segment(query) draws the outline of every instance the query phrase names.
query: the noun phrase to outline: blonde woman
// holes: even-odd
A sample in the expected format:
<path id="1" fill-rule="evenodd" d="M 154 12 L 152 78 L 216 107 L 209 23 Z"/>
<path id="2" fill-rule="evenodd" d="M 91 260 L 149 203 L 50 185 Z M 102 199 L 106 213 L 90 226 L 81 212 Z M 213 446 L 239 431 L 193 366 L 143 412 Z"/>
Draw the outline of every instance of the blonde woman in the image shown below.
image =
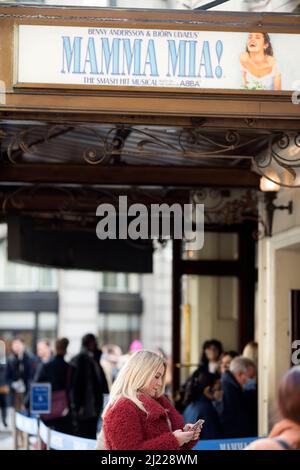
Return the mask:
<path id="1" fill-rule="evenodd" d="M 103 413 L 103 422 L 104 442 L 106 450 L 169 450 L 190 449 L 194 447 L 201 431 L 201 426 L 193 430 L 193 424 L 187 424 L 183 431 L 184 423 L 183 418 L 175 409 L 164 395 L 164 390 L 166 374 L 166 363 L 162 356 L 154 352 L 146 350 L 141 350 L 134 353 L 124 365 L 112 387 L 109 401 Z"/>

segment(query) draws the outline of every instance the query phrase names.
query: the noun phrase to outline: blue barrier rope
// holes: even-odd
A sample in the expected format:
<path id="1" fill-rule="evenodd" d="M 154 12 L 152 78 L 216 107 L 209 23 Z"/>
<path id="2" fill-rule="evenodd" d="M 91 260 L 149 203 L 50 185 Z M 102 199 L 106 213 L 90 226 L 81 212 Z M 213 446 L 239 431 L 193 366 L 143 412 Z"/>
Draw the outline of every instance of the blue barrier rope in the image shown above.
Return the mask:
<path id="1" fill-rule="evenodd" d="M 52 430 L 46 426 L 43 422 L 40 422 L 39 430 L 39 434 L 42 441 L 48 445 L 51 449 L 60 450 L 95 450 L 96 446 L 96 440 L 87 439 L 72 435 L 62 433 Z M 38 422 L 36 418 L 26 416 L 20 413 L 16 413 L 16 428 L 21 431 L 33 436 L 38 436 Z M 48 441 L 50 436 L 50 443 Z"/>
<path id="2" fill-rule="evenodd" d="M 248 438 L 225 439 L 219 440 L 202 440 L 204 441 L 199 440 L 195 447 L 192 449 L 197 451 L 200 450 L 241 450 L 249 444 L 255 440 L 260 439 L 257 437 L 250 437 Z"/>
<path id="3" fill-rule="evenodd" d="M 40 422 L 39 431 L 40 438 L 52 449 L 57 450 L 96 450 L 96 440 L 88 439 L 66 434 L 49 429 L 43 422 Z M 200 440 L 193 449 L 194 451 L 205 450 L 240 450 L 247 446 L 251 442 L 259 438 L 257 437 L 248 438 L 227 439 L 217 440 Z M 36 418 L 26 416 L 20 413 L 16 413 L 16 428 L 32 436 L 38 436 L 38 422 Z"/>
<path id="4" fill-rule="evenodd" d="M 16 415 L 16 427 L 17 429 L 26 433 L 33 436 L 37 436 L 38 434 L 38 423 L 36 418 L 29 417 L 21 413 L 17 412 Z"/>
<path id="5" fill-rule="evenodd" d="M 95 450 L 96 446 L 96 440 L 88 439 L 72 435 L 68 435 L 63 433 L 52 430 L 51 429 L 49 434 L 49 428 L 45 424 L 41 422 L 40 425 L 40 436 L 43 441 L 44 442 L 49 445 L 50 448 L 56 450 Z M 47 441 L 50 440 L 50 442 Z"/>

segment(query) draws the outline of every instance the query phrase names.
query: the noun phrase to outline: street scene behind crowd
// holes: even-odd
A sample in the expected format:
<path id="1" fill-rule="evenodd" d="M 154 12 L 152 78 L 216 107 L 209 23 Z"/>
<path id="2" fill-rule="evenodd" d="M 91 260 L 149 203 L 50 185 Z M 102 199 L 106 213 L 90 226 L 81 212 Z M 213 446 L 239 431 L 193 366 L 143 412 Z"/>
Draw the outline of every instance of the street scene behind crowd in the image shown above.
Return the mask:
<path id="1" fill-rule="evenodd" d="M 48 339 L 38 340 L 35 355 L 27 349 L 21 337 L 14 338 L 11 342 L 5 341 L 8 353 L 6 364 L 0 365 L 1 447 L 8 449 L 9 445 L 1 445 L 12 432 L 11 414 L 15 411 L 30 417 L 30 383 L 50 383 L 52 390 L 52 412 L 41 416 L 42 421 L 51 429 L 70 435 L 97 440 L 97 450 L 191 450 L 199 440 L 242 438 L 251 437 L 254 441 L 246 449 L 298 449 L 300 444 L 300 366 L 292 367 L 281 380 L 278 393 L 278 413 L 275 424 L 268 438 L 255 440 L 258 434 L 257 423 L 257 368 L 258 346 L 254 340 L 246 345 L 241 356 L 235 351 L 224 351 L 221 342 L 215 339 L 204 341 L 199 365 L 182 385 L 179 395 L 172 397 L 171 360 L 159 346 L 155 351 L 143 349 L 141 342 L 137 339 L 132 342 L 128 350 L 124 355 L 119 345 L 107 344 L 100 349 L 96 337 L 89 332 L 82 337 L 81 349 L 76 356 L 67 359 L 69 340 L 65 338 L 57 338 L 53 346 Z M 18 448 L 24 447 L 24 434 L 17 430 Z M 127 433 L 119 432 L 126 425 Z"/>
<path id="2" fill-rule="evenodd" d="M 37 342 L 36 355 L 29 351 L 21 337 L 14 338 L 10 343 L 6 342 L 8 352 L 6 365 L 1 365 L 0 386 L 2 430 L 7 428 L 7 410 L 10 408 L 30 416 L 30 383 L 51 383 L 52 389 L 52 413 L 42 416 L 42 420 L 51 428 L 61 432 L 95 440 L 102 427 L 102 413 L 116 379 L 125 363 L 137 351 L 142 350 L 142 344 L 138 339 L 132 342 L 128 352 L 124 353 L 118 345 L 103 345 L 100 350 L 96 337 L 92 334 L 82 336 L 81 349 L 74 357 L 69 358 L 67 349 L 69 342 L 67 338 L 58 338 L 53 345 L 46 338 Z M 201 439 L 214 439 L 236 437 L 252 437 L 257 435 L 257 387 L 256 376 L 257 344 L 252 342 L 244 350 L 244 355 L 240 357 L 236 351 L 223 351 L 222 343 L 213 339 L 205 342 L 198 367 L 181 386 L 180 394 L 173 400 L 171 377 L 171 358 L 166 356 L 163 350 L 159 348 L 154 352 L 163 359 L 167 371 L 163 371 L 165 385 L 164 394 L 182 416 L 186 424 L 195 422 L 200 418 L 205 420 L 201 433 Z"/>

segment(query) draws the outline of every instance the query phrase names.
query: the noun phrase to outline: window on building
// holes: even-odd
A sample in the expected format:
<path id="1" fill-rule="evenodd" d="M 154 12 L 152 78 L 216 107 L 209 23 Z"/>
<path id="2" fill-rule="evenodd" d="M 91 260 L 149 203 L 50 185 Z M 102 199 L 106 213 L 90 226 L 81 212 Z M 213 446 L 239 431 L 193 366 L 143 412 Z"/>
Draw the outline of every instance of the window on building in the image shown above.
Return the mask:
<path id="1" fill-rule="evenodd" d="M 57 334 L 57 314 L 54 312 L 29 312 L 25 311 L 19 312 L 11 312 L 0 311 L 0 337 L 3 337 L 10 341 L 16 336 L 20 336 L 24 341 L 28 350 L 35 351 L 36 342 L 40 339 L 48 339 L 53 345 Z"/>
<path id="2" fill-rule="evenodd" d="M 237 260 L 239 256 L 238 237 L 238 233 L 211 232 L 207 231 L 205 234 L 205 242 L 201 250 L 197 251 L 191 251 L 185 250 L 183 244 L 183 251 L 182 255 L 183 259 L 215 260 Z"/>
<path id="3" fill-rule="evenodd" d="M 124 273 L 116 273 L 106 272 L 102 274 L 102 287 L 104 291 L 109 292 L 124 292 L 128 291 L 128 274 Z"/>
<path id="4" fill-rule="evenodd" d="M 46 268 L 33 266 L 20 263 L 14 263 L 7 260 L 7 243 L 5 239 L 0 242 L 0 290 L 13 291 L 11 290 L 22 291 L 30 291 L 57 290 L 57 270 Z"/>
<path id="5" fill-rule="evenodd" d="M 104 313 L 99 313 L 99 326 L 98 337 L 100 345 L 109 344 L 115 344 L 121 347 L 122 351 L 125 353 L 128 351 L 130 343 L 136 338 L 140 338 L 141 316 L 136 314 L 120 313 L 116 314 Z"/>
<path id="6" fill-rule="evenodd" d="M 108 272 L 104 272 L 100 274 L 99 285 L 99 290 L 105 292 L 113 292 L 124 293 L 128 292 L 132 293 L 136 293 L 140 291 L 140 282 L 141 276 L 137 274 L 131 273 L 120 273 Z"/>

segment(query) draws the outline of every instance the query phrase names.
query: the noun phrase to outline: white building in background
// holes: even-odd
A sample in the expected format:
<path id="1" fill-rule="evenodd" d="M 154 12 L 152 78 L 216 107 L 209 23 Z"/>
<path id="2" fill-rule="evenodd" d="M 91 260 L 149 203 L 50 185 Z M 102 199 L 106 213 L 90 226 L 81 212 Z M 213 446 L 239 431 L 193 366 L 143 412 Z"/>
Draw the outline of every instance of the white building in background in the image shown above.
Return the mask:
<path id="1" fill-rule="evenodd" d="M 80 347 L 81 336 L 90 331 L 98 336 L 100 344 L 109 343 L 119 344 L 125 351 L 133 339 L 140 339 L 145 347 L 151 348 L 162 347 L 166 352 L 171 353 L 171 244 L 156 250 L 153 257 L 153 274 L 144 275 L 119 273 L 102 273 L 72 270 L 61 270 L 37 267 L 7 261 L 6 246 L 6 227 L 0 224 L 0 335 L 11 337 L 18 334 L 23 336 L 30 348 L 38 338 L 47 338 L 53 341 L 58 336 L 67 336 L 70 340 L 69 354 L 75 354 Z M 19 309 L 24 293 L 31 297 L 33 302 L 39 293 L 43 293 L 52 305 L 53 295 L 57 296 L 56 307 L 47 312 L 41 308 L 38 312 Z M 4 297 L 6 306 L 12 302 L 8 312 L 3 309 Z M 13 304 L 18 310 L 13 311 Z M 105 311 L 100 311 L 103 305 Z M 39 300 L 43 306 L 43 299 Z M 111 305 L 112 311 L 108 311 Z"/>

